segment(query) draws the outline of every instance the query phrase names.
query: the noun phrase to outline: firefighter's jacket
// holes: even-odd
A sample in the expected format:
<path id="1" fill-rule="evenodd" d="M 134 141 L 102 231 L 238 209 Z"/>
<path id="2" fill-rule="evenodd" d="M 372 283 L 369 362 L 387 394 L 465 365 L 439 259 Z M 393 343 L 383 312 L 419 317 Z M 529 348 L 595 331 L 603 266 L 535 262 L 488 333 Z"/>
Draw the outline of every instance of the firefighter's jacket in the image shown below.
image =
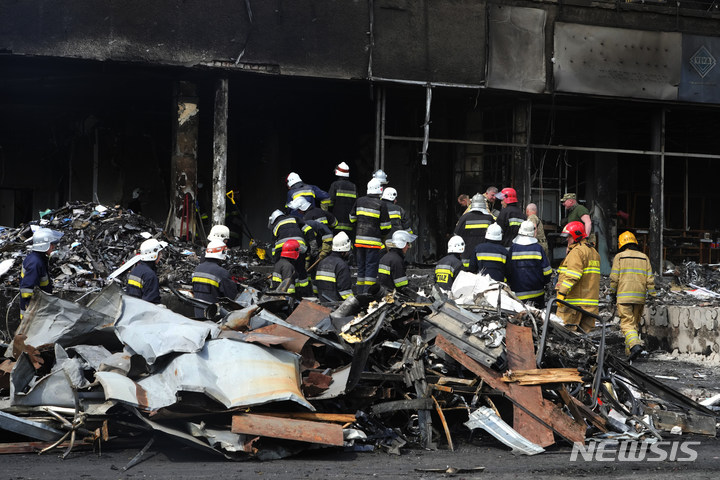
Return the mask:
<path id="1" fill-rule="evenodd" d="M 276 261 L 279 258 L 282 247 L 287 240 L 294 239 L 298 241 L 301 248 L 301 252 L 307 249 L 310 242 L 314 237 L 314 233 L 309 225 L 307 225 L 301 220 L 289 215 L 280 215 L 271 226 L 271 228 L 275 241 L 273 249 L 273 257 Z"/>
<path id="2" fill-rule="evenodd" d="M 22 319 L 23 314 L 33 295 L 34 287 L 38 287 L 47 293 L 52 293 L 53 289 L 53 282 L 49 275 L 48 266 L 48 256 L 45 252 L 30 251 L 23 262 L 21 270 L 20 291 L 21 296 L 20 301 L 20 314 Z"/>
<path id="3" fill-rule="evenodd" d="M 551 278 L 552 269 L 543 248 L 536 239 L 534 243 L 527 244 L 513 243 L 508 254 L 507 276 L 510 288 L 520 300 L 526 300 L 544 296 L 544 288 Z"/>
<path id="4" fill-rule="evenodd" d="M 488 226 L 494 223 L 494 219 L 489 213 L 479 210 L 472 210 L 462 215 L 458 221 L 454 230 L 454 234 L 462 237 L 465 243 L 465 251 L 461 256 L 463 260 L 463 264 L 466 269 L 470 266 L 471 260 L 474 254 L 475 247 L 479 244 L 485 241 L 485 236 Z"/>
<path id="5" fill-rule="evenodd" d="M 351 276 L 347 262 L 343 259 L 341 254 L 337 252 L 332 252 L 331 254 L 319 262 L 316 269 L 314 288 L 318 297 L 322 301 L 341 301 L 353 296 Z"/>
<path id="6" fill-rule="evenodd" d="M 600 257 L 597 251 L 588 244 L 587 239 L 582 239 L 581 241 L 570 245 L 567 255 L 558 269 L 558 277 L 556 288 L 558 294 L 565 297 L 565 302 L 596 313 L 599 305 L 598 299 L 599 295 L 600 274 Z"/>
<path id="7" fill-rule="evenodd" d="M 315 221 L 321 223 L 326 226 L 331 230 L 337 226 L 337 219 L 333 214 L 318 207 L 314 207 L 306 211 L 303 217 L 303 221 Z"/>
<path id="8" fill-rule="evenodd" d="M 512 240 L 517 236 L 520 225 L 526 218 L 525 214 L 516 203 L 512 203 L 503 208 L 498 215 L 497 220 L 498 225 L 502 228 L 503 234 L 502 244 L 506 247 L 510 247 L 512 244 Z"/>
<path id="9" fill-rule="evenodd" d="M 391 228 L 387 234 L 389 238 L 396 230 L 404 230 L 413 233 L 409 217 L 404 208 L 388 200 L 383 200 L 387 207 L 391 224 Z"/>
<path id="10" fill-rule="evenodd" d="M 456 277 L 459 272 L 463 270 L 463 263 L 458 253 L 450 253 L 438 261 L 435 267 L 435 283 L 444 290 L 450 291 Z"/>
<path id="11" fill-rule="evenodd" d="M 386 203 L 380 197 L 380 195 L 367 195 L 357 199 L 351 211 L 349 217 L 350 221 L 355 224 L 355 247 L 381 249 L 383 246 L 382 239 L 383 233 L 387 232 L 392 228 Z"/>
<path id="12" fill-rule="evenodd" d="M 626 304 L 644 304 L 646 299 L 646 295 L 654 296 L 656 295 L 654 278 L 649 259 L 644 253 L 635 250 L 627 249 L 617 254 L 614 259 L 610 276 L 610 286 L 611 292 L 617 295 L 617 303 Z"/>
<path id="13" fill-rule="evenodd" d="M 391 248 L 388 252 L 380 258 L 378 270 L 378 283 L 382 286 L 390 290 L 407 286 L 409 282 L 407 277 L 404 262 L 404 256 L 401 249 Z"/>
<path id="14" fill-rule="evenodd" d="M 507 249 L 501 245 L 499 241 L 487 241 L 476 246 L 474 252 L 474 257 L 470 258 L 470 263 L 469 270 L 470 272 L 488 275 L 494 280 L 504 282 L 506 278 Z"/>
<path id="15" fill-rule="evenodd" d="M 296 284 L 298 275 L 294 263 L 289 259 L 281 256 L 274 265 L 271 280 L 271 289 L 275 290 L 282 286 L 284 291 L 289 294 L 296 294 Z"/>
<path id="16" fill-rule="evenodd" d="M 126 293 L 131 296 L 156 304 L 160 304 L 161 300 L 159 288 L 159 281 L 156 272 L 156 263 L 153 261 L 140 261 L 132 270 L 128 276 Z"/>
<path id="17" fill-rule="evenodd" d="M 306 184 L 302 182 L 298 182 L 289 189 L 287 195 L 286 208 L 290 202 L 299 197 L 305 197 L 313 207 L 317 206 L 319 202 L 327 201 L 330 197 L 328 193 L 314 185 Z"/>
<path id="18" fill-rule="evenodd" d="M 234 300 L 237 295 L 237 285 L 232 280 L 228 271 L 220 265 L 220 260 L 212 258 L 206 258 L 203 262 L 198 265 L 194 271 L 192 277 L 193 297 L 206 302 L 215 303 L 219 297 L 224 297 Z M 203 317 L 204 308 L 195 307 L 195 316 L 198 318 Z"/>
<path id="19" fill-rule="evenodd" d="M 354 183 L 348 180 L 340 179 L 332 183 L 328 192 L 330 197 L 326 202 L 330 210 L 337 220 L 337 224 L 334 228 L 338 230 L 353 231 L 353 226 L 349 217 L 350 213 L 357 198 L 357 189 Z"/>

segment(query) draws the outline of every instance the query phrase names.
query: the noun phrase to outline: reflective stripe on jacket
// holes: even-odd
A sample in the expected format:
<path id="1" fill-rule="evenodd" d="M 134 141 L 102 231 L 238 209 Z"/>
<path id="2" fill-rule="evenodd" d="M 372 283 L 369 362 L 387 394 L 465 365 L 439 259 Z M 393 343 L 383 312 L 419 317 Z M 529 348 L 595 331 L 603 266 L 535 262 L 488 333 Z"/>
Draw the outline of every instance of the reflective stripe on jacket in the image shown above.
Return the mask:
<path id="1" fill-rule="evenodd" d="M 612 292 L 617 294 L 617 303 L 644 304 L 646 299 L 646 295 L 655 296 L 655 283 L 649 259 L 644 253 L 635 250 L 627 249 L 617 254 L 614 259 L 610 276 L 610 288 Z"/>
<path id="2" fill-rule="evenodd" d="M 593 311 L 597 311 L 598 304 L 600 277 L 600 257 L 597 251 L 588 245 L 587 239 L 583 239 L 578 243 L 570 245 L 568 253 L 558 269 L 558 276 L 556 291 L 561 294 L 565 295 L 565 301 L 573 305 L 579 306 L 587 310 L 591 306 Z"/>

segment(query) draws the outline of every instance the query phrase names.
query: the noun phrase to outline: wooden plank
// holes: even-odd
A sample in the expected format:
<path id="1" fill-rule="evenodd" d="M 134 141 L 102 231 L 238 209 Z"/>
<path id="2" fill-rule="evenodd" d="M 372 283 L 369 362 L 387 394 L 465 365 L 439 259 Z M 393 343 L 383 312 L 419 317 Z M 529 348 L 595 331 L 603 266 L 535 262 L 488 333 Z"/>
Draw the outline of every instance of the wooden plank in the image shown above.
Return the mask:
<path id="1" fill-rule="evenodd" d="M 537 385 L 553 383 L 582 383 L 582 377 L 576 368 L 551 368 L 550 369 L 508 370 L 503 377 L 503 381 L 510 383 L 516 383 L 519 385 Z"/>
<path id="2" fill-rule="evenodd" d="M 12 443 L 0 443 L 0 454 L 33 453 L 37 453 L 53 445 L 56 442 L 14 442 Z M 89 443 L 75 442 L 73 445 L 73 451 L 84 450 L 90 450 L 94 448 L 93 443 Z M 72 444 L 68 441 L 60 443 L 55 447 L 58 449 L 63 449 L 67 448 Z"/>
<path id="3" fill-rule="evenodd" d="M 692 413 L 687 413 L 657 410 L 652 413 L 653 421 L 658 429 L 669 431 L 675 426 L 680 426 L 683 433 L 695 433 L 705 435 L 716 436 L 716 430 L 715 417 Z"/>
<path id="4" fill-rule="evenodd" d="M 469 370 L 477 375 L 489 385 L 504 394 L 508 399 L 531 415 L 536 420 L 540 422 L 571 443 L 578 442 L 584 442 L 586 426 L 575 421 L 567 415 L 555 404 L 544 399 L 540 402 L 526 402 L 511 391 L 509 385 L 503 382 L 501 374 L 483 366 L 465 354 L 442 335 L 438 335 L 435 340 L 435 345 L 447 353 Z"/>
<path id="5" fill-rule="evenodd" d="M 508 323 L 506 327 L 506 351 L 509 369 L 526 369 L 535 367 L 535 354 L 531 328 L 519 326 Z M 513 417 L 513 428 L 521 435 L 530 441 L 544 448 L 555 443 L 552 430 L 547 427 L 520 408 L 514 406 Z M 540 386 L 529 387 L 512 384 L 508 390 L 521 401 L 527 404 L 540 404 L 543 400 Z"/>
<path id="6" fill-rule="evenodd" d="M 259 412 L 254 415 L 259 415 L 282 418 L 288 418 L 311 421 L 330 422 L 345 424 L 344 423 L 354 422 L 356 418 L 354 414 L 314 413 L 316 412 Z"/>
<path id="7" fill-rule="evenodd" d="M 343 446 L 343 431 L 341 425 L 285 418 L 275 418 L 263 415 L 249 414 L 233 415 L 231 431 L 235 433 L 254 435 L 265 437 L 279 438 L 328 445 Z"/>

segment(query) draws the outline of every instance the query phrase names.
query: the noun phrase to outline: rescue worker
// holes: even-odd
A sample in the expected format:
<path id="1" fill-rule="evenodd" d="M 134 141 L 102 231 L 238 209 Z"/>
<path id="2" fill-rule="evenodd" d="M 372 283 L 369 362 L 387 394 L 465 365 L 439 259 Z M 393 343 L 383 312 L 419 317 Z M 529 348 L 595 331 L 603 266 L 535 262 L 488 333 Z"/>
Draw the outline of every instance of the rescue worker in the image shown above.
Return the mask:
<path id="1" fill-rule="evenodd" d="M 585 206 L 578 204 L 576 193 L 567 193 L 560 199 L 568 215 L 566 221 L 568 223 L 575 221 L 579 221 L 583 223 L 586 234 L 589 238 L 592 233 L 592 221 L 588 210 Z"/>
<path id="2" fill-rule="evenodd" d="M 310 290 L 310 283 L 305 266 L 305 260 L 309 245 L 311 244 L 315 234 L 310 226 L 297 218 L 286 214 L 279 210 L 275 210 L 269 217 L 268 228 L 273 232 L 274 242 L 272 257 L 276 263 L 281 255 L 282 249 L 285 243 L 290 240 L 294 240 L 298 242 L 299 248 L 299 259 L 295 264 L 297 271 L 297 280 L 296 290 L 300 290 L 303 292 Z"/>
<path id="3" fill-rule="evenodd" d="M 479 194 L 475 194 L 472 198 L 469 212 L 460 217 L 454 230 L 454 234 L 462 237 L 465 243 L 465 251 L 462 256 L 463 264 L 466 269 L 469 268 L 477 245 L 485 241 L 486 233 L 487 228 L 493 223 L 493 217 L 486 209 L 486 205 L 484 197 Z"/>
<path id="4" fill-rule="evenodd" d="M 503 236 L 502 243 L 507 249 L 512 245 L 512 241 L 517 235 L 521 223 L 526 219 L 525 214 L 518 205 L 517 193 L 514 188 L 506 187 L 500 192 L 496 194 L 496 198 L 501 199 L 502 209 L 497 218 L 497 222 L 503 230 Z"/>
<path id="5" fill-rule="evenodd" d="M 527 220 L 530 220 L 535 226 L 535 237 L 538 241 L 538 242 L 543 248 L 547 257 L 549 257 L 549 247 L 544 231 L 543 223 L 537 215 L 537 205 L 534 203 L 529 203 L 526 207 L 525 211 Z"/>
<path id="6" fill-rule="evenodd" d="M 192 279 L 193 294 L 195 298 L 211 303 L 215 303 L 219 297 L 223 297 L 234 300 L 237 295 L 237 286 L 231 278 L 229 273 L 221 264 L 226 258 L 227 245 L 221 239 L 213 239 L 208 245 L 205 251 L 204 261 L 197 266 L 193 272 Z M 199 307 L 195 307 L 195 318 L 204 318 L 204 309 Z"/>
<path id="7" fill-rule="evenodd" d="M 486 192 L 482 194 L 485 200 L 486 205 L 486 209 L 493 217 L 493 219 L 496 219 L 499 212 L 496 210 L 494 208 L 496 196 L 498 192 L 498 188 L 494 186 L 491 186 L 486 189 Z"/>
<path id="8" fill-rule="evenodd" d="M 22 264 L 21 270 L 20 291 L 20 318 L 23 318 L 25 311 L 33 296 L 35 287 L 38 287 L 45 292 L 51 294 L 53 291 L 53 282 L 49 272 L 48 264 L 50 255 L 55 249 L 59 241 L 63 234 L 48 228 L 39 228 L 33 233 L 31 250 L 25 258 Z"/>
<path id="9" fill-rule="evenodd" d="M 161 300 L 159 288 L 159 281 L 156 271 L 157 265 L 160 259 L 160 252 L 164 249 L 165 245 L 154 238 L 150 238 L 142 243 L 140 247 L 140 260 L 133 268 L 128 276 L 126 292 L 129 296 L 135 297 L 156 304 L 160 304 Z"/>
<path id="10" fill-rule="evenodd" d="M 309 270 L 310 266 L 323 259 L 331 253 L 333 236 L 327 221 L 327 217 L 321 216 L 324 214 L 331 217 L 334 222 L 334 217 L 329 213 L 317 207 L 311 207 L 310 203 L 303 197 L 298 197 L 288 204 L 290 208 L 298 211 L 303 217 L 303 224 L 312 228 L 312 233 L 305 231 L 305 238 L 309 249 L 306 255 L 305 266 Z"/>
<path id="11" fill-rule="evenodd" d="M 371 286 L 377 283 L 378 265 L 383 245 L 382 240 L 383 233 L 390 230 L 391 224 L 386 204 L 381 198 L 383 188 L 379 179 L 373 178 L 367 183 L 367 194 L 356 201 L 349 215 L 350 221 L 356 226 L 355 233 L 355 241 L 357 269 L 357 293 L 361 294 L 366 292 Z"/>
<path id="12" fill-rule="evenodd" d="M 446 291 L 450 291 L 456 277 L 459 272 L 463 270 L 463 265 L 461 255 L 465 250 L 465 243 L 461 236 L 455 235 L 449 239 L 447 250 L 448 254 L 437 262 L 435 269 L 435 283 L 442 289 Z"/>
<path id="13" fill-rule="evenodd" d="M 351 243 L 350 239 L 346 233 L 341 231 L 332 239 L 332 253 L 328 256 L 321 260 L 317 267 L 314 284 L 314 289 L 316 294 L 321 301 L 342 301 L 353 296 L 350 270 L 347 262 L 351 249 Z"/>
<path id="14" fill-rule="evenodd" d="M 335 175 L 339 178 L 330 185 L 329 192 L 328 209 L 334 216 L 337 220 L 337 224 L 334 228 L 336 234 L 343 230 L 352 239 L 353 225 L 350 221 L 349 216 L 351 210 L 357 198 L 357 188 L 355 184 L 349 180 L 349 166 L 344 162 L 342 162 L 335 167 Z"/>
<path id="15" fill-rule="evenodd" d="M 378 283 L 383 287 L 391 291 L 397 289 L 408 286 L 409 282 L 406 273 L 404 262 L 404 258 L 405 254 L 411 246 L 411 242 L 416 240 L 417 236 L 401 229 L 393 233 L 392 238 L 386 241 L 388 251 L 380 260 L 378 271 Z"/>
<path id="16" fill-rule="evenodd" d="M 470 260 L 469 271 L 471 272 L 490 276 L 494 280 L 502 282 L 506 282 L 506 267 L 508 250 L 502 244 L 503 233 L 501 228 L 497 223 L 493 223 L 487 229 L 484 242 L 477 245 L 473 251 L 474 255 Z"/>
<path id="17" fill-rule="evenodd" d="M 518 233 L 509 251 L 507 270 L 508 284 L 519 300 L 532 303 L 536 308 L 543 308 L 545 304 L 545 286 L 550 280 L 552 273 L 552 269 L 544 250 L 535 236 L 535 226 L 532 221 L 526 220 L 521 223 Z"/>
<path id="18" fill-rule="evenodd" d="M 597 315 L 599 310 L 600 258 L 599 254 L 588 242 L 583 223 L 578 221 L 567 223 L 561 234 L 567 237 L 568 245 L 568 253 L 558 269 L 558 278 L 556 286 L 556 294 L 557 298 Z M 569 330 L 578 331 L 578 328 L 587 333 L 595 327 L 595 319 L 583 313 L 559 304 L 557 310 L 557 314 Z"/>
<path id="19" fill-rule="evenodd" d="M 403 207 L 397 204 L 397 190 L 391 186 L 383 189 L 381 198 L 386 204 L 391 223 L 391 228 L 388 236 L 398 230 L 405 230 L 413 234 L 409 217 Z"/>
<path id="20" fill-rule="evenodd" d="M 219 240 L 226 244 L 230 237 L 230 231 L 228 227 L 222 224 L 218 224 L 213 226 L 210 231 L 207 238 L 208 242 L 213 242 L 211 241 Z"/>
<path id="21" fill-rule="evenodd" d="M 610 285 L 611 295 L 616 297 L 618 315 L 620 319 L 620 326 L 625 338 L 625 352 L 631 362 L 643 352 L 643 343 L 639 337 L 638 330 L 639 322 L 643 314 L 646 296 L 655 297 L 656 295 L 654 278 L 649 259 L 645 254 L 640 251 L 636 238 L 631 232 L 627 231 L 619 236 L 618 244 L 619 252 L 614 258 L 610 278 Z"/>
<path id="22" fill-rule="evenodd" d="M 330 199 L 330 197 L 328 193 L 316 186 L 303 183 L 299 175 L 292 171 L 288 176 L 286 180 L 288 190 L 286 204 L 287 207 L 291 201 L 301 196 L 306 198 L 314 208 L 317 204 L 316 202 L 322 202 Z M 293 210 L 289 214 L 299 217 L 299 214 Z"/>
<path id="23" fill-rule="evenodd" d="M 300 250 L 301 244 L 295 239 L 289 239 L 284 242 L 279 254 L 278 258 L 274 265 L 273 271 L 271 277 L 271 284 L 270 289 L 283 292 L 293 295 L 302 295 L 297 289 L 298 281 L 298 275 L 297 268 L 301 254 Z"/>

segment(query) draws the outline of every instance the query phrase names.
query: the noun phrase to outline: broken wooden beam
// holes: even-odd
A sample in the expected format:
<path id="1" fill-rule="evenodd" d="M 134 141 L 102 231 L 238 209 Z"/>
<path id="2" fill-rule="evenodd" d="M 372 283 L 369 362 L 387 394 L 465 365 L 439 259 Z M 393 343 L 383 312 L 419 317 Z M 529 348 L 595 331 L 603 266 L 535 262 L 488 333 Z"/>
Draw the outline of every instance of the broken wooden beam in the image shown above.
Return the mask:
<path id="1" fill-rule="evenodd" d="M 435 340 L 435 345 L 444 351 L 469 370 L 477 375 L 489 385 L 502 393 L 515 405 L 521 408 L 537 420 L 569 442 L 585 442 L 586 425 L 576 421 L 566 414 L 556 404 L 544 399 L 539 402 L 528 402 L 512 392 L 508 384 L 503 382 L 501 374 L 480 364 L 465 354 L 442 335 L 438 335 Z"/>
<path id="2" fill-rule="evenodd" d="M 526 386 L 533 385 L 539 385 L 553 383 L 582 383 L 582 377 L 576 368 L 549 368 L 546 369 L 509 370 L 503 375 L 502 381 L 509 383 L 515 383 Z"/>
<path id="3" fill-rule="evenodd" d="M 683 433 L 693 433 L 705 435 L 716 436 L 716 426 L 715 417 L 693 413 L 687 413 L 659 410 L 652 411 L 653 424 L 659 429 L 669 431 L 677 425 L 681 428 Z"/>
<path id="4" fill-rule="evenodd" d="M 281 418 L 287 418 L 310 421 L 324 422 L 339 423 L 343 424 L 356 421 L 356 418 L 354 414 L 345 414 L 306 412 L 256 412 L 255 415 L 267 416 Z"/>
<path id="5" fill-rule="evenodd" d="M 231 431 L 235 433 L 261 436 L 264 437 L 279 438 L 298 441 L 328 445 L 343 446 L 343 430 L 341 425 L 286 418 L 273 417 L 265 415 L 247 414 L 233 415 Z"/>

